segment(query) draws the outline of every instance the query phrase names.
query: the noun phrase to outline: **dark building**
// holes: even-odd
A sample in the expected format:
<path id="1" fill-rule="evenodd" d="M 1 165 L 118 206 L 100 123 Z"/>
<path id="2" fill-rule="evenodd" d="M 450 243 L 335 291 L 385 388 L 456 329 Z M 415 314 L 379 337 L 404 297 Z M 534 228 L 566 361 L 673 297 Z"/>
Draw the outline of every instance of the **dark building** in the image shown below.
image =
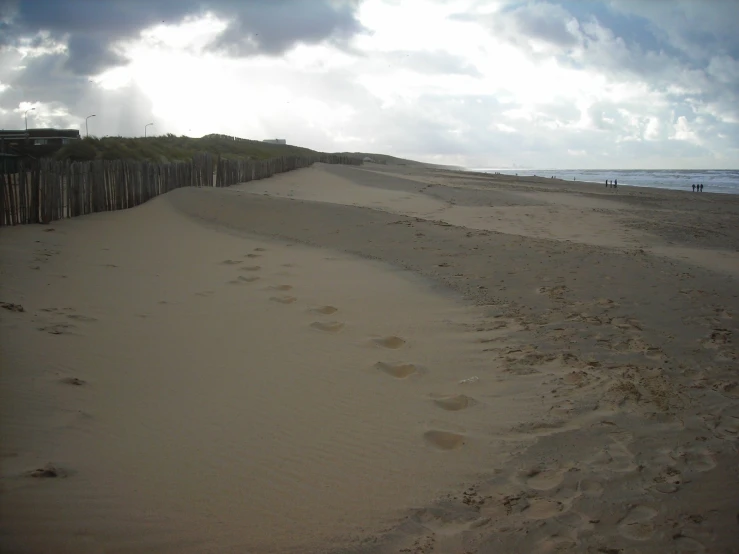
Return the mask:
<path id="1" fill-rule="evenodd" d="M 0 130 L 0 153 L 34 157 L 37 158 L 51 156 L 64 145 L 81 138 L 78 130 L 68 129 L 35 128 L 26 130 Z"/>

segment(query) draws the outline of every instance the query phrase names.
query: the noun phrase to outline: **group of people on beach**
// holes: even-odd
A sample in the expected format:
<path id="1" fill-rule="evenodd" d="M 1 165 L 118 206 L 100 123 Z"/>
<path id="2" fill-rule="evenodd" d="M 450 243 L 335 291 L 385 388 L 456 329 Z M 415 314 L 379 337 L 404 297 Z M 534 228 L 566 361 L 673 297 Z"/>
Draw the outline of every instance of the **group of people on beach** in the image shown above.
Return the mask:
<path id="1" fill-rule="evenodd" d="M 697 192 L 702 192 L 703 190 L 703 184 L 695 184 L 691 185 L 694 192 L 699 191 Z"/>
<path id="2" fill-rule="evenodd" d="M 614 181 L 606 180 L 605 182 L 605 186 L 607 187 L 612 186 L 613 188 L 617 188 L 617 179 L 612 180 Z"/>

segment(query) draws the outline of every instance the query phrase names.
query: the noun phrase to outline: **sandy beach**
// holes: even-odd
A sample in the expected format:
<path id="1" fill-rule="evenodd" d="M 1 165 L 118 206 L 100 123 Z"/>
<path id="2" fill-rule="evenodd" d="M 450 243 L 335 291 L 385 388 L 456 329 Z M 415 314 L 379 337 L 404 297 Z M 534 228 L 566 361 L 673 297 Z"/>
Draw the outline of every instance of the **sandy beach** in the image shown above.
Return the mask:
<path id="1" fill-rule="evenodd" d="M 739 348 L 739 197 L 447 171 L 432 167 L 368 164 L 358 167 L 320 165 L 225 189 L 178 189 L 134 209 L 0 230 L 0 347 L 0 538 L 3 553 L 135 553 L 352 552 L 356 553 L 659 552 L 738 552 Z"/>

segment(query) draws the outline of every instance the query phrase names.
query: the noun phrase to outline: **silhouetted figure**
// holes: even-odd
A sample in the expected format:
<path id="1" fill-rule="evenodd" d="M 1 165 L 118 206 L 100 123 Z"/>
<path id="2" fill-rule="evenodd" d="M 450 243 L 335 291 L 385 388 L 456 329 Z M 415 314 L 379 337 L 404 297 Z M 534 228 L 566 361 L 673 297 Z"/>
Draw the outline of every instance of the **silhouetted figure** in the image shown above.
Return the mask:
<path id="1" fill-rule="evenodd" d="M 703 184 L 700 184 L 700 191 L 703 192 Z"/>
<path id="2" fill-rule="evenodd" d="M 617 186 L 617 180 L 618 179 L 614 180 L 614 188 L 618 187 Z"/>
<path id="3" fill-rule="evenodd" d="M 693 192 L 695 192 L 696 185 L 694 184 L 691 185 Z"/>

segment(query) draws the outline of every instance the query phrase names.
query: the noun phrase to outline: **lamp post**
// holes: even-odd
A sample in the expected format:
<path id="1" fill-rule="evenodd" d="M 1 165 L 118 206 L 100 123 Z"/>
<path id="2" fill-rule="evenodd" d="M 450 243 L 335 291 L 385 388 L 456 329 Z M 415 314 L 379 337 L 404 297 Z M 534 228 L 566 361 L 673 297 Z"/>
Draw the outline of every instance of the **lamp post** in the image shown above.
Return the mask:
<path id="1" fill-rule="evenodd" d="M 85 120 L 86 128 L 86 137 L 90 136 L 89 135 L 88 126 L 88 122 L 89 118 L 97 116 L 94 114 L 91 115 L 87 116 Z"/>
<path id="2" fill-rule="evenodd" d="M 153 124 L 153 123 L 149 123 L 145 125 L 145 139 L 147 135 L 147 130 L 148 126 L 154 125 Z"/>
<path id="3" fill-rule="evenodd" d="M 28 128 L 27 123 L 27 115 L 28 111 L 36 110 L 35 109 L 35 107 L 29 109 L 24 112 L 25 124 L 25 129 L 27 133 Z"/>

